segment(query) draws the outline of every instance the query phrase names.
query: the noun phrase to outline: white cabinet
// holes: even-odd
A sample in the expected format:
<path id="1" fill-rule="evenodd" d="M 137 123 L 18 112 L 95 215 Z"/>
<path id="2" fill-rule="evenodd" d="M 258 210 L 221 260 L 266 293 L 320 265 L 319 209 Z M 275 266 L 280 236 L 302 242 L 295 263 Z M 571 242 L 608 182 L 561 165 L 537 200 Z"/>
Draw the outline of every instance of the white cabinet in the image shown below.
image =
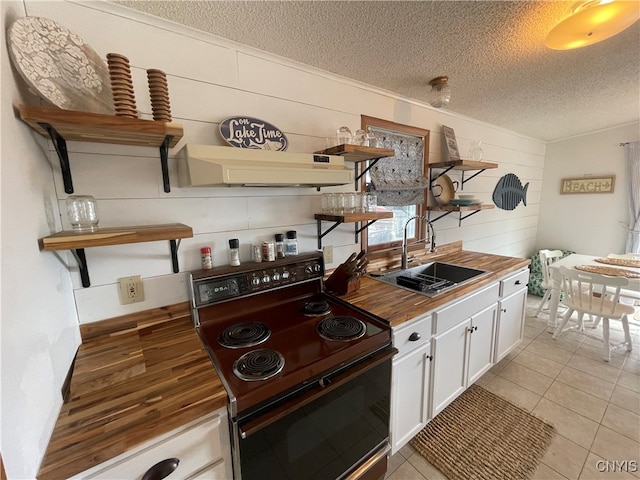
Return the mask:
<path id="1" fill-rule="evenodd" d="M 399 450 L 416 434 L 424 427 L 429 419 L 429 399 L 431 363 L 431 335 L 432 325 L 431 316 L 413 320 L 393 331 L 393 342 L 399 353 L 394 357 L 392 371 L 391 418 L 391 428 L 390 435 L 393 455 Z"/>
<path id="2" fill-rule="evenodd" d="M 227 413 L 224 407 L 214 413 L 159 437 L 74 477 L 74 479 L 141 479 L 150 468 L 159 463 L 169 459 L 178 459 L 177 467 L 169 478 L 192 479 L 232 479 L 232 472 Z"/>
<path id="3" fill-rule="evenodd" d="M 501 281 L 501 299 L 499 303 L 499 307 L 495 345 L 495 355 L 494 362 L 497 363 L 501 360 L 521 342 L 523 337 L 527 290 L 527 284 L 530 270 L 526 269 L 506 278 Z"/>
<path id="4" fill-rule="evenodd" d="M 435 313 L 436 334 L 433 340 L 433 373 L 431 407 L 431 417 L 435 416 L 492 366 L 494 355 L 493 351 L 499 289 L 499 284 L 495 283 Z"/>

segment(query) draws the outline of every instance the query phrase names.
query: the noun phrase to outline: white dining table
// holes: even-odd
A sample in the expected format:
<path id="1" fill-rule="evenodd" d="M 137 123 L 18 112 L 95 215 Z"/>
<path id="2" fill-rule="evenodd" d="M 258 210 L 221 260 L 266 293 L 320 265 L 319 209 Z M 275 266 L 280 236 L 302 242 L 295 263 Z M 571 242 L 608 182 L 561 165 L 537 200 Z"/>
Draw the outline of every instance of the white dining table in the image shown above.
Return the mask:
<path id="1" fill-rule="evenodd" d="M 571 254 L 555 262 L 549 266 L 550 270 L 551 280 L 550 284 L 551 292 L 549 304 L 549 318 L 547 324 L 547 328 L 550 333 L 554 332 L 557 325 L 557 317 L 561 288 L 562 277 L 559 270 L 560 266 L 570 267 L 574 267 L 578 265 L 585 265 L 604 266 L 628 270 L 640 274 L 640 268 L 612 265 L 596 262 L 595 259 L 604 257 L 600 256 L 594 256 L 579 254 Z M 628 278 L 629 283 L 625 289 L 640 292 L 640 278 Z"/>

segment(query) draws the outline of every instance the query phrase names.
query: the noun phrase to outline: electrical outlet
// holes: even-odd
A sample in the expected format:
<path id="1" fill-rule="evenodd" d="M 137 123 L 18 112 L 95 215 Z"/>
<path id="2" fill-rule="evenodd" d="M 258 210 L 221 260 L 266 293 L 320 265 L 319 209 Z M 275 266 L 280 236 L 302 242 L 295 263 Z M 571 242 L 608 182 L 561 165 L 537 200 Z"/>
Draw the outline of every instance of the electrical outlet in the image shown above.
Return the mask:
<path id="1" fill-rule="evenodd" d="M 138 274 L 137 276 L 118 278 L 120 294 L 120 301 L 122 305 L 130 304 L 144 301 L 144 292 L 143 283 L 141 278 Z"/>
<path id="2" fill-rule="evenodd" d="M 325 264 L 329 264 L 333 263 L 333 246 L 331 245 L 327 245 L 323 247 L 324 262 Z"/>

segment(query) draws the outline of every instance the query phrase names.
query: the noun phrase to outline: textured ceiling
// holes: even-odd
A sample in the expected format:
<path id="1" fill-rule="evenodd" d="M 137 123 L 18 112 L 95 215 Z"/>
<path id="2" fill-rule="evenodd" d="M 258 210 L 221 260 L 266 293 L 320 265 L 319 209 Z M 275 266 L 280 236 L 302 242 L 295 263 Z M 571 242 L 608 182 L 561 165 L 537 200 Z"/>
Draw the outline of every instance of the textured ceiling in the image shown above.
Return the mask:
<path id="1" fill-rule="evenodd" d="M 430 79 L 442 75 L 449 75 L 452 92 L 449 110 L 542 140 L 550 141 L 640 120 L 640 22 L 618 35 L 594 45 L 571 51 L 553 51 L 543 45 L 544 37 L 551 28 L 570 13 L 574 1 L 218 1 L 136 1 L 114 2 L 284 57 L 422 101 L 427 101 Z"/>

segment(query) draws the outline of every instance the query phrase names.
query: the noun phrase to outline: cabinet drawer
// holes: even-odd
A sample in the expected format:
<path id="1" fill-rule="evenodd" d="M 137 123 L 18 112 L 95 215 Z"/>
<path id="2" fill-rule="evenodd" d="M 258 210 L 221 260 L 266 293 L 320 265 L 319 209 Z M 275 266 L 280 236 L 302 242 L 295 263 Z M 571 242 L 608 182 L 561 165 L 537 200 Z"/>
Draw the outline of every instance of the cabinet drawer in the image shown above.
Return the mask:
<path id="1" fill-rule="evenodd" d="M 529 269 L 527 268 L 508 277 L 500 281 L 500 296 L 504 298 L 509 295 L 518 290 L 527 286 L 529 278 Z"/>
<path id="2" fill-rule="evenodd" d="M 179 458 L 179 465 L 172 475 L 178 478 L 186 478 L 203 469 L 206 465 L 220 462 L 224 465 L 223 456 L 223 448 L 228 448 L 221 443 L 226 438 L 227 418 L 216 415 L 187 427 L 176 430 L 155 443 L 151 442 L 133 452 L 129 452 L 117 458 L 107 466 L 103 468 L 98 467 L 82 474 L 77 478 L 106 479 L 141 479 L 147 470 L 159 462 L 171 458 Z"/>
<path id="3" fill-rule="evenodd" d="M 497 282 L 486 287 L 479 291 L 466 296 L 462 299 L 441 310 L 434 313 L 435 325 L 435 334 L 441 333 L 451 328 L 497 301 L 499 297 L 499 283 Z"/>
<path id="4" fill-rule="evenodd" d="M 430 314 L 410 321 L 398 328 L 393 328 L 393 346 L 398 349 L 398 357 L 430 341 L 432 333 L 432 317 Z"/>

